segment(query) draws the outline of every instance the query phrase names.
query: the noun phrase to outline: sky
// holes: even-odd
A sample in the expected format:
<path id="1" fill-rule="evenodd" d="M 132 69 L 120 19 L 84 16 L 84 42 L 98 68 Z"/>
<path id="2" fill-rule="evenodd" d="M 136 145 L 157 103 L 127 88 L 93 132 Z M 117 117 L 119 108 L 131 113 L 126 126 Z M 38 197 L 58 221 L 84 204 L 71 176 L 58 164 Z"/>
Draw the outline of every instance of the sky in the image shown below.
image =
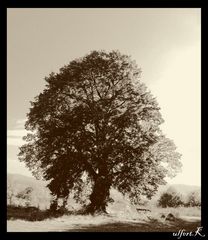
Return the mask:
<path id="1" fill-rule="evenodd" d="M 167 137 L 174 140 L 178 150 L 182 155 L 181 161 L 183 165 L 182 172 L 172 179 L 166 179 L 171 184 L 182 184 L 201 185 L 201 14 L 200 9 L 195 8 L 143 9 L 145 8 L 109 9 L 71 8 L 64 9 L 8 8 L 7 13 L 7 172 L 32 176 L 24 164 L 19 162 L 17 156 L 19 146 L 24 143 L 21 137 L 25 135 L 24 124 L 31 102 L 45 87 L 44 77 L 48 76 L 51 72 L 55 72 L 75 58 L 81 57 L 93 50 L 118 50 L 122 53 L 130 55 L 142 70 L 141 80 L 157 98 L 165 123 L 160 127 Z"/>

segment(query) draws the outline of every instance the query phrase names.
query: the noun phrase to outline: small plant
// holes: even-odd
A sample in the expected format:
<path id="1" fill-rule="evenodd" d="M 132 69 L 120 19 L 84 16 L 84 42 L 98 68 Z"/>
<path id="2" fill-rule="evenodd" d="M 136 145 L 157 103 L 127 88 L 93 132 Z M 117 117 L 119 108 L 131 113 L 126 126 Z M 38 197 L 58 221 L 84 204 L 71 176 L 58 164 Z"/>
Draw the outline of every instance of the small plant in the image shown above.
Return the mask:
<path id="1" fill-rule="evenodd" d="M 14 186 L 10 183 L 12 182 L 8 182 L 7 187 L 7 204 L 11 206 L 14 205 L 14 200 L 16 196 L 17 193 L 16 192 Z"/>
<path id="2" fill-rule="evenodd" d="M 21 199 L 24 203 L 26 207 L 30 207 L 31 205 L 32 196 L 33 188 L 31 187 L 27 187 L 26 189 L 18 193 L 16 197 L 19 199 Z"/>

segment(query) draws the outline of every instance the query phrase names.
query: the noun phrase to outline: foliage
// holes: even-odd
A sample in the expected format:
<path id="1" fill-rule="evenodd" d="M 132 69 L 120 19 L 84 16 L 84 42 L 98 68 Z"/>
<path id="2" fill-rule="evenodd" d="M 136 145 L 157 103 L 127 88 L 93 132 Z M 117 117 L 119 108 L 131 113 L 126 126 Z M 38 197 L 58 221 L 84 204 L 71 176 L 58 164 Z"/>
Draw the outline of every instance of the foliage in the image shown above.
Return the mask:
<path id="1" fill-rule="evenodd" d="M 49 210 L 41 210 L 35 207 L 31 207 L 15 206 L 8 206 L 7 209 L 7 217 L 8 221 L 10 219 L 14 220 L 15 219 L 20 219 L 28 221 L 42 221 L 46 219 L 52 218 L 56 218 L 61 216 L 65 213 L 59 212 L 61 211 L 55 212 L 55 213 Z"/>
<path id="2" fill-rule="evenodd" d="M 29 207 L 31 205 L 32 195 L 33 189 L 32 187 L 28 187 L 22 191 L 18 193 L 16 197 L 24 201 L 26 206 Z"/>
<path id="3" fill-rule="evenodd" d="M 171 207 L 178 207 L 184 204 L 182 200 L 180 195 L 172 193 L 163 193 L 158 201 L 158 206 L 160 206 L 164 208 Z"/>
<path id="4" fill-rule="evenodd" d="M 195 191 L 191 192 L 188 196 L 188 199 L 186 203 L 186 205 L 190 207 L 194 207 L 197 206 L 195 207 L 201 206 L 201 197 L 200 192 Z"/>
<path id="5" fill-rule="evenodd" d="M 156 191 L 159 185 L 165 183 L 165 176 L 174 176 L 180 168 L 180 154 L 176 150 L 174 143 L 163 135 L 159 127 L 163 122 L 157 101 L 140 81 L 141 70 L 137 66 L 135 62 L 131 60 L 129 56 L 123 55 L 117 51 L 107 53 L 103 51 L 94 51 L 84 57 L 73 61 L 61 68 L 59 74 L 52 73 L 45 79 L 47 83 L 46 88 L 36 97 L 28 114 L 28 119 L 25 126 L 31 132 L 24 139 L 28 142 L 20 148 L 19 159 L 24 162 L 36 177 L 41 177 L 50 181 L 48 186 L 54 196 L 58 198 L 67 198 L 70 192 L 74 191 L 79 195 L 83 189 L 83 176 L 87 176 L 86 185 L 91 185 L 91 193 L 89 197 L 91 204 L 89 211 L 104 210 L 110 198 L 109 193 L 110 187 L 114 187 L 124 194 L 128 194 L 133 201 L 138 201 L 141 195 L 145 195 L 150 198 Z"/>
<path id="6" fill-rule="evenodd" d="M 10 205 L 14 205 L 14 199 L 16 196 L 17 195 L 16 190 L 12 184 L 10 183 L 12 182 L 8 182 L 7 185 L 7 204 Z"/>

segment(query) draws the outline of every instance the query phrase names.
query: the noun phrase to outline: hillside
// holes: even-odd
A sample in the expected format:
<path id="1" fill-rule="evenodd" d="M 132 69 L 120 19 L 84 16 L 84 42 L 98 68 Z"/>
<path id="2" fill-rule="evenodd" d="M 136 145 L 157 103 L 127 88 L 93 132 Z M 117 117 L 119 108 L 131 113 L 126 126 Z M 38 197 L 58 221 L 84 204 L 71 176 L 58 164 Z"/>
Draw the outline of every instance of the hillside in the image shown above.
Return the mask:
<path id="1" fill-rule="evenodd" d="M 35 178 L 22 175 L 18 174 L 7 174 L 8 189 L 12 188 L 15 193 L 17 193 L 24 190 L 24 189 L 28 187 L 32 187 L 34 189 L 33 194 L 32 201 L 32 205 L 40 207 L 42 209 L 48 208 L 50 204 L 51 195 L 49 190 L 46 186 L 47 182 L 39 180 L 36 180 Z M 187 185 L 181 184 L 176 184 L 170 185 L 168 184 L 164 186 L 160 186 L 157 193 L 152 199 L 149 203 L 148 205 L 152 205 L 156 203 L 162 193 L 166 191 L 168 192 L 172 192 L 172 191 L 176 192 L 180 194 L 185 198 L 188 194 L 194 191 L 200 192 L 200 187 L 198 186 Z M 109 206 L 109 210 L 113 212 L 118 211 L 122 209 L 126 211 L 127 207 L 131 213 L 130 208 L 132 207 L 128 199 L 124 198 L 118 191 L 112 189 L 111 191 L 111 195 L 115 202 Z M 79 207 L 79 205 L 77 205 L 73 199 L 69 199 L 69 205 L 73 208 Z M 14 199 L 15 203 L 17 204 L 17 199 Z"/>
<path id="2" fill-rule="evenodd" d="M 33 190 L 32 199 L 32 205 L 36 206 L 42 209 L 48 208 L 50 203 L 50 199 L 51 197 L 49 189 L 46 187 L 47 183 L 47 182 L 39 180 L 36 180 L 35 178 L 22 175 L 18 174 L 7 174 L 7 189 L 15 195 L 20 192 L 24 190 L 28 187 L 32 187 L 34 191 Z M 12 200 L 15 204 L 19 204 L 19 200 L 14 197 Z"/>

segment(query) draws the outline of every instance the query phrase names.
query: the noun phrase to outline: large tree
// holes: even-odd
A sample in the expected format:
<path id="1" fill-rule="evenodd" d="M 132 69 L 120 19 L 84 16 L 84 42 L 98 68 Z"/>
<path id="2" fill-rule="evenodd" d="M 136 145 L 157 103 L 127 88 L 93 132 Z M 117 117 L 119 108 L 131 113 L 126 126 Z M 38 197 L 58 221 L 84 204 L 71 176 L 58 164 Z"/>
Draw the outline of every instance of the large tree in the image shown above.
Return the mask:
<path id="1" fill-rule="evenodd" d="M 174 143 L 163 135 L 159 127 L 163 122 L 158 104 L 156 100 L 140 80 L 141 71 L 130 57 L 117 51 L 108 52 L 102 51 L 94 51 L 84 57 L 70 62 L 57 73 L 51 73 L 46 79 L 46 88 L 36 97 L 28 114 L 28 119 L 25 125 L 26 129 L 32 131 L 24 139 L 28 142 L 20 148 L 19 159 L 25 163 L 35 176 L 41 175 L 45 180 L 51 180 L 48 186 L 55 197 L 67 199 L 69 193 L 73 191 L 77 197 L 87 185 L 91 190 L 88 195 L 90 202 L 85 212 L 105 212 L 107 204 L 110 198 L 109 193 L 111 187 L 115 188 L 135 201 L 138 201 L 141 195 L 152 196 L 160 184 L 164 184 L 166 175 L 174 176 L 180 168 L 180 154 L 176 150 Z"/>

